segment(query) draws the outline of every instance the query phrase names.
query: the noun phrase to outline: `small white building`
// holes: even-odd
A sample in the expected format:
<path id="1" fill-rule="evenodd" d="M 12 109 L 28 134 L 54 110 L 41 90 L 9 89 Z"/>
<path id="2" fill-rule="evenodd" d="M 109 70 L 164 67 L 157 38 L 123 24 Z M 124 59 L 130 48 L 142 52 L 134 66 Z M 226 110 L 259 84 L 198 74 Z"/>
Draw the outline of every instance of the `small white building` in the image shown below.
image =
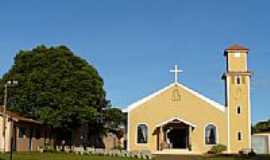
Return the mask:
<path id="1" fill-rule="evenodd" d="M 254 149 L 255 153 L 260 154 L 270 154 L 270 132 L 268 133 L 259 133 L 252 135 L 252 148 Z"/>

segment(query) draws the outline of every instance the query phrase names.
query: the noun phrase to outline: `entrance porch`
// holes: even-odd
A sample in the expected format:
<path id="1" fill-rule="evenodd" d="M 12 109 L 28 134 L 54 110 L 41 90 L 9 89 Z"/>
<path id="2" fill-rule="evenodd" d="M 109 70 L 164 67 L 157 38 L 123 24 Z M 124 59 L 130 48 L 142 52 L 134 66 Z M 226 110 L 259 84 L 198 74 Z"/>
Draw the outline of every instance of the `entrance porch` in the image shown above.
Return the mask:
<path id="1" fill-rule="evenodd" d="M 156 126 L 155 134 L 156 136 L 156 146 L 157 154 L 179 154 L 183 153 L 184 154 L 188 154 L 192 153 L 192 141 L 191 137 L 192 133 L 195 128 L 195 124 L 194 126 L 193 124 L 178 118 L 174 118 L 160 124 Z"/>

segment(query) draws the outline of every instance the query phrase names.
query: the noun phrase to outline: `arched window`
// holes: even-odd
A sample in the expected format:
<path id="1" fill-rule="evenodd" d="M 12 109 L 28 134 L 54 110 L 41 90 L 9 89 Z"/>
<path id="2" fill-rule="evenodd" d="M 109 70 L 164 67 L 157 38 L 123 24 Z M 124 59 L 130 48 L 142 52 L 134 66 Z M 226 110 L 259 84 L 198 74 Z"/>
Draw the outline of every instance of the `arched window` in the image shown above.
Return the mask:
<path id="1" fill-rule="evenodd" d="M 217 138 L 216 134 L 217 130 L 216 132 L 216 127 L 214 125 L 210 124 L 205 128 L 205 144 L 210 144 L 208 145 L 216 144 L 216 136 Z"/>
<path id="2" fill-rule="evenodd" d="M 146 125 L 144 124 L 140 124 L 139 126 L 138 124 L 137 131 L 137 143 L 138 143 L 142 144 L 147 143 L 147 139 L 148 129 Z"/>
<path id="3" fill-rule="evenodd" d="M 237 114 L 240 114 L 241 112 L 241 107 L 239 106 L 237 106 Z"/>
<path id="4" fill-rule="evenodd" d="M 241 84 L 241 80 L 240 76 L 236 76 L 238 77 L 236 79 L 237 85 L 240 85 Z"/>
<path id="5" fill-rule="evenodd" d="M 238 140 L 241 141 L 242 140 L 242 136 L 241 132 L 238 132 Z"/>

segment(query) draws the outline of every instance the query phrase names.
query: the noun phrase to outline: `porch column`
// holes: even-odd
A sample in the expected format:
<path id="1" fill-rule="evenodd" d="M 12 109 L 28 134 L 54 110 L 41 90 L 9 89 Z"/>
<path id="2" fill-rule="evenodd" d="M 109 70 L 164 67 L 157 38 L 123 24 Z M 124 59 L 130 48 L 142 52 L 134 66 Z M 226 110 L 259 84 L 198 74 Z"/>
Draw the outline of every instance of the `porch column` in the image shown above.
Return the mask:
<path id="1" fill-rule="evenodd" d="M 159 146 L 160 144 L 159 150 L 163 150 L 163 144 L 164 138 L 163 129 L 162 128 L 164 127 L 160 126 L 160 139 Z"/>
<path id="2" fill-rule="evenodd" d="M 160 128 L 156 128 L 156 150 L 159 151 L 160 149 Z"/>
<path id="3" fill-rule="evenodd" d="M 192 126 L 189 126 L 189 142 L 188 147 L 191 151 L 192 149 L 192 142 L 191 144 L 192 136 L 191 138 L 192 132 Z"/>

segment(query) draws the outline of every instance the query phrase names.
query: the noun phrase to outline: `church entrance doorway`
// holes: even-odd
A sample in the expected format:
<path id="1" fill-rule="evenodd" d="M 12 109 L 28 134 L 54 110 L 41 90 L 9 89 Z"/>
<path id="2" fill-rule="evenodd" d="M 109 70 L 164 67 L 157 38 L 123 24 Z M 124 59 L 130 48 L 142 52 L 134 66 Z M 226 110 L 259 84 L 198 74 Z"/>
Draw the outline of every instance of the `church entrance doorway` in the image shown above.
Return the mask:
<path id="1" fill-rule="evenodd" d="M 168 132 L 167 137 L 171 146 L 170 147 L 174 149 L 185 149 L 189 146 L 187 146 L 188 142 L 188 130 L 185 128 L 176 128 L 172 129 L 172 130 Z"/>
<path id="2" fill-rule="evenodd" d="M 156 138 L 157 144 L 156 142 L 157 151 L 167 150 L 170 149 L 183 150 L 187 150 L 191 151 L 192 150 L 191 146 L 192 142 L 192 132 L 195 128 L 195 125 L 189 122 L 182 120 L 178 118 L 174 118 L 169 120 L 168 120 L 157 125 L 157 127 L 155 130 L 154 134 L 157 134 Z"/>

